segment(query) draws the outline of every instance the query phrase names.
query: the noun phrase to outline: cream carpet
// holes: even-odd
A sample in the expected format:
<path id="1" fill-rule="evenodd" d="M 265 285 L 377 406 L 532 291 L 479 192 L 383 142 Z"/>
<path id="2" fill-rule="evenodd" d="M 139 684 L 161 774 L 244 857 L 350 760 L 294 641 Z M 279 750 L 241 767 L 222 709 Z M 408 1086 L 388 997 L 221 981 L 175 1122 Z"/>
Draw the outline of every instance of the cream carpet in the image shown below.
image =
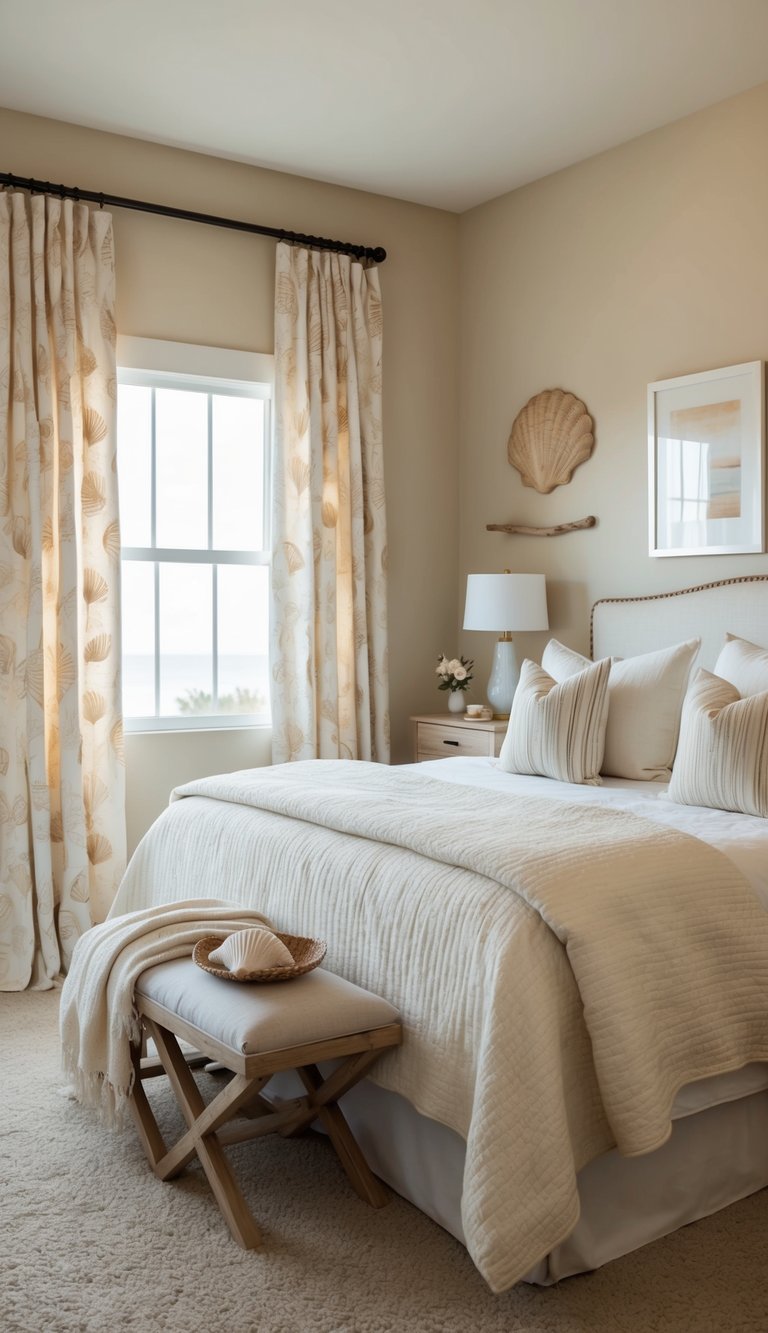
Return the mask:
<path id="1" fill-rule="evenodd" d="M 100 1129 L 91 1114 L 58 1094 L 57 992 L 0 995 L 0 1323 L 3 1333 L 111 1333 L 116 1330 L 180 1333 L 448 1333 L 763 1333 L 768 1329 L 768 1198 L 766 1191 L 588 1276 L 573 1278 L 551 1289 L 521 1287 L 498 1298 L 490 1294 L 459 1243 L 397 1196 L 380 1213 L 370 1209 L 351 1192 L 328 1144 L 316 1136 L 292 1142 L 275 1137 L 231 1151 L 232 1160 L 265 1235 L 264 1251 L 245 1253 L 232 1242 L 199 1170 L 191 1167 L 180 1181 L 165 1185 L 153 1177 L 131 1129 L 120 1137 Z M 150 1085 L 168 1125 L 178 1123 L 173 1100 L 163 1079 Z"/>

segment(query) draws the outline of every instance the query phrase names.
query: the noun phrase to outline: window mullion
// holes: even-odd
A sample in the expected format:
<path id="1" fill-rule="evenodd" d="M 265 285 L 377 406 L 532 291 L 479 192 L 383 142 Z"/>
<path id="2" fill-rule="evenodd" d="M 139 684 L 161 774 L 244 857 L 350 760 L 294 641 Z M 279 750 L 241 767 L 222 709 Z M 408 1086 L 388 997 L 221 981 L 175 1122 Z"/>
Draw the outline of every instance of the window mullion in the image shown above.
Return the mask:
<path id="1" fill-rule="evenodd" d="M 213 705 L 214 711 L 218 712 L 219 663 L 218 658 L 218 566 L 214 563 L 212 567 L 212 677 Z"/>
<path id="2" fill-rule="evenodd" d="M 154 684 L 155 706 L 155 716 L 160 717 L 160 665 L 161 661 L 160 644 L 160 562 L 154 561 L 154 642 L 155 646 L 154 663 Z"/>
<path id="3" fill-rule="evenodd" d="M 218 712 L 218 679 L 219 675 L 218 652 L 218 574 L 217 565 L 213 562 L 211 578 L 212 650 L 212 707 L 214 712 Z M 208 551 L 213 552 L 213 521 L 214 503 L 213 462 L 213 396 L 209 392 L 207 400 L 207 452 L 208 474 Z"/>
<path id="4" fill-rule="evenodd" d="M 154 549 L 157 544 L 157 483 L 156 468 L 157 458 L 156 435 L 156 390 L 152 386 L 151 393 L 150 424 L 151 437 L 150 448 L 150 475 L 151 483 L 150 506 L 150 537 L 151 545 Z"/>
<path id="5" fill-rule="evenodd" d="M 208 513 L 207 518 L 208 540 L 208 547 L 209 551 L 213 549 L 213 396 L 209 393 L 207 397 L 207 485 Z"/>
<path id="6" fill-rule="evenodd" d="M 170 548 L 132 547 L 124 546 L 122 550 L 122 558 L 128 560 L 170 563 L 233 564 L 247 565 L 270 564 L 269 551 L 227 550 L 209 550 L 205 548 L 180 549 Z"/>
<path id="7" fill-rule="evenodd" d="M 152 386 L 151 393 L 151 485 L 150 508 L 150 538 L 153 549 L 157 544 L 157 473 L 156 414 L 156 390 Z M 156 718 L 160 716 L 160 573 L 159 564 L 155 560 L 154 565 L 154 710 Z"/>

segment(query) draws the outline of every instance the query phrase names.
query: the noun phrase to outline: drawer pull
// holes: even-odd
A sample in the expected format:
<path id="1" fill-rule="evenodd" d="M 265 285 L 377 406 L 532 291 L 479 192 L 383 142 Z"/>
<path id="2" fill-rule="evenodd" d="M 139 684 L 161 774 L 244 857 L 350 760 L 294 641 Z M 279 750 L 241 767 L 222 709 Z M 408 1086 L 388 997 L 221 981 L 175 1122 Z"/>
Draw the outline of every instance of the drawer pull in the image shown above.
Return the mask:
<path id="1" fill-rule="evenodd" d="M 457 740 L 443 740 L 443 744 L 451 746 L 458 747 L 460 742 Z"/>

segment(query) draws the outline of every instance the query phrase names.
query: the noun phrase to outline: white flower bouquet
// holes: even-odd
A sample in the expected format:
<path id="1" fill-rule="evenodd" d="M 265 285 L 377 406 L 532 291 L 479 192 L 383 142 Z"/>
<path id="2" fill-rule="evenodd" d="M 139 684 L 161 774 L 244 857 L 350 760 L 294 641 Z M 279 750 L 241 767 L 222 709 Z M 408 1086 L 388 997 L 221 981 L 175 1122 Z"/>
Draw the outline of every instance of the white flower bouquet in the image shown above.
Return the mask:
<path id="1" fill-rule="evenodd" d="M 444 691 L 463 691 L 467 690 L 472 679 L 472 672 L 474 661 L 461 658 L 447 659 L 442 653 L 438 658 L 438 662 L 435 671 L 441 678 L 438 688 Z"/>

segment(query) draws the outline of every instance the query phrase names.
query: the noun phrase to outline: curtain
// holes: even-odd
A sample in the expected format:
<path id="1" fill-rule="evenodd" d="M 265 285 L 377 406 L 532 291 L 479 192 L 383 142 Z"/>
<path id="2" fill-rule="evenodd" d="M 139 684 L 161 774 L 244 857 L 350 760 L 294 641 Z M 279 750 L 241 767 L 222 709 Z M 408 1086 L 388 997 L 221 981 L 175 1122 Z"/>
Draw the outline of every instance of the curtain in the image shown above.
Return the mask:
<path id="1" fill-rule="evenodd" d="M 111 216 L 72 202 L 0 193 L 0 990 L 48 987 L 68 962 L 76 939 L 106 912 L 125 866 L 123 741 L 120 704 L 119 559 L 115 421 L 116 394 L 113 241 Z"/>
<path id="2" fill-rule="evenodd" d="M 386 613 L 386 540 L 382 443 L 382 315 L 378 270 L 341 255 L 304 249 L 281 242 L 277 248 L 275 323 L 275 448 L 273 474 L 273 545 L 271 642 L 273 761 L 319 758 L 389 760 L 388 675 Z"/>

